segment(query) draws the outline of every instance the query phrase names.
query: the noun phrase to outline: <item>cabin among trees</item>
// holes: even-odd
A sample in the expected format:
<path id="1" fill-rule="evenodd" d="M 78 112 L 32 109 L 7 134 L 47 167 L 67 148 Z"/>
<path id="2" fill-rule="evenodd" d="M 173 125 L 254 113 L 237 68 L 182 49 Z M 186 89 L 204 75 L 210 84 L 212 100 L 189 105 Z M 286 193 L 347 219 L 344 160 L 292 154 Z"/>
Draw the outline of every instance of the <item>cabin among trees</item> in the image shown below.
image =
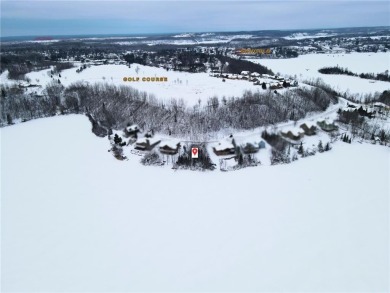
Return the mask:
<path id="1" fill-rule="evenodd" d="M 322 121 L 318 121 L 317 124 L 321 129 L 325 131 L 330 132 L 338 130 L 338 126 L 333 123 L 335 122 L 329 123 L 328 123 L 324 120 Z"/>
<path id="2" fill-rule="evenodd" d="M 247 142 L 243 142 L 245 143 L 241 144 L 241 149 L 244 154 L 252 154 L 257 153 L 260 149 L 265 148 L 265 143 L 262 139 L 261 141 Z"/>
<path id="3" fill-rule="evenodd" d="M 310 135 L 315 135 L 317 131 L 317 127 L 315 125 L 307 123 L 304 123 L 300 125 L 300 128 L 304 129 L 303 130 L 305 135 L 312 136 Z"/>
<path id="4" fill-rule="evenodd" d="M 167 141 L 165 142 L 164 142 L 160 145 L 159 149 L 162 154 L 170 155 L 174 155 L 177 154 L 181 146 L 179 142 Z"/>
<path id="5" fill-rule="evenodd" d="M 287 130 L 281 131 L 282 136 L 283 136 L 292 140 L 298 140 L 304 137 L 304 132 L 300 130 L 296 129 L 289 129 L 291 130 Z"/>
<path id="6" fill-rule="evenodd" d="M 235 154 L 235 146 L 232 140 L 231 142 L 228 141 L 221 141 L 223 142 L 219 142 L 217 146 L 213 147 L 213 149 L 214 153 L 218 156 L 232 155 Z"/>
<path id="7" fill-rule="evenodd" d="M 127 137 L 134 136 L 132 137 L 137 136 L 137 134 L 141 131 L 138 125 L 134 124 L 132 125 L 130 125 L 126 127 L 124 132 Z"/>
<path id="8" fill-rule="evenodd" d="M 260 146 L 253 143 L 248 143 L 250 142 L 246 143 L 243 147 L 242 145 L 242 150 L 244 154 L 251 154 L 256 153 L 258 152 L 260 148 L 258 147 Z"/>

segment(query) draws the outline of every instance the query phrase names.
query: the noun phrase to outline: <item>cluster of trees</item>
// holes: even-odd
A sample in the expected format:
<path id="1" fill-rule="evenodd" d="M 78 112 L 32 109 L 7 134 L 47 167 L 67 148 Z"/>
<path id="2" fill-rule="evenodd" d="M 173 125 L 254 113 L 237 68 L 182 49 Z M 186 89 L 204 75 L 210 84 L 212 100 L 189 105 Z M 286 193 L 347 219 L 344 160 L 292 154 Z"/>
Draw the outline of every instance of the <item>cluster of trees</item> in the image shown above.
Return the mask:
<path id="1" fill-rule="evenodd" d="M 268 68 L 262 65 L 258 64 L 245 60 L 240 59 L 236 59 L 226 56 L 221 55 L 217 55 L 216 58 L 218 58 L 221 63 L 224 64 L 228 64 L 227 66 L 223 68 L 223 71 L 227 73 L 238 74 L 239 74 L 243 71 L 258 72 L 256 73 L 274 75 L 274 73 Z"/>
<path id="2" fill-rule="evenodd" d="M 151 151 L 144 155 L 141 160 L 141 164 L 145 165 L 146 166 L 160 166 L 164 164 L 163 160 L 162 159 L 159 154 L 155 151 Z"/>
<path id="3" fill-rule="evenodd" d="M 2 54 L 0 62 L 1 72 L 8 70 L 8 79 L 21 80 L 25 79 L 25 74 L 33 71 L 37 71 L 41 70 L 48 69 L 53 65 L 55 73 L 59 73 L 60 71 L 65 69 L 72 68 L 74 64 L 67 62 L 58 62 L 51 60 L 47 57 L 40 53 L 30 52 L 26 52 L 17 54 L 9 53 Z"/>
<path id="4" fill-rule="evenodd" d="M 126 142 L 122 140 L 122 138 L 116 134 L 115 133 L 113 140 L 110 139 L 111 143 L 111 151 L 114 157 L 119 160 L 123 160 L 127 158 L 127 157 L 123 155 L 123 149 L 122 147 L 126 145 Z M 111 137 L 109 134 L 109 138 Z"/>
<path id="5" fill-rule="evenodd" d="M 325 67 L 318 70 L 320 73 L 325 74 L 337 74 L 342 75 L 357 76 L 364 79 L 368 79 L 384 81 L 390 82 L 390 76 L 388 70 L 387 70 L 383 73 L 373 74 L 375 73 L 365 73 L 357 74 L 350 71 L 346 68 L 338 67 L 340 66 L 337 66 L 333 67 Z"/>
<path id="6" fill-rule="evenodd" d="M 342 111 L 341 108 L 338 112 L 338 122 L 346 125 L 351 133 L 352 137 L 349 137 L 345 135 L 342 136 L 341 139 L 346 142 L 350 142 L 351 138 L 358 137 L 363 138 L 361 139 L 376 141 L 376 137 L 380 137 L 380 143 L 386 145 L 390 142 L 390 130 L 384 128 L 379 123 L 374 121 L 370 121 L 369 117 L 357 109 L 353 111 Z"/>
<path id="7" fill-rule="evenodd" d="M 268 91 L 245 92 L 242 97 L 218 98 L 213 96 L 203 106 L 201 101 L 193 107 L 187 107 L 184 101 L 174 99 L 168 102 L 159 101 L 152 95 L 134 89 L 128 86 L 116 86 L 103 83 L 89 84 L 78 82 L 66 87 L 53 81 L 46 88 L 43 96 L 27 96 L 22 88 L 1 86 L 1 103 L 0 124 L 5 125 L 8 121 L 7 117 L 24 121 L 36 118 L 70 113 L 88 113 L 94 122 L 95 128 L 101 133 L 106 133 L 111 129 L 123 129 L 129 122 L 138 124 L 142 129 L 150 129 L 171 135 L 186 137 L 193 139 L 203 139 L 202 135 L 214 132 L 227 127 L 238 129 L 249 129 L 285 121 L 290 119 L 295 120 L 303 118 L 308 112 L 325 110 L 333 100 L 333 97 L 326 92 L 318 88 L 300 88 L 276 95 L 272 92 Z M 102 131 L 103 127 L 107 131 Z"/>
<path id="8" fill-rule="evenodd" d="M 353 139 L 346 134 L 344 134 L 341 136 L 341 140 L 344 142 L 351 144 L 352 140 Z"/>
<path id="9" fill-rule="evenodd" d="M 195 145 L 197 146 L 191 144 L 183 146 L 183 152 L 179 155 L 175 165 L 176 168 L 184 169 L 197 170 L 203 170 L 201 171 L 210 170 L 215 170 L 215 164 L 211 160 L 208 154 L 205 144 Z M 192 159 L 192 155 L 191 153 L 192 147 L 198 147 L 198 159 Z"/>
<path id="10" fill-rule="evenodd" d="M 361 107 L 358 107 L 360 108 L 350 111 L 346 110 L 346 111 L 339 109 L 338 113 L 339 115 L 339 121 L 346 124 L 362 125 L 364 121 L 364 117 L 366 117 L 370 119 L 373 117 L 373 113 L 369 112 L 365 110 Z"/>
<path id="11" fill-rule="evenodd" d="M 58 74 L 63 70 L 69 69 L 74 67 L 74 64 L 70 62 L 59 62 L 55 63 L 53 71 L 54 74 Z"/>
<path id="12" fill-rule="evenodd" d="M 278 47 L 272 52 L 279 58 L 295 58 L 299 56 L 298 52 L 292 49 L 284 47 Z"/>
<path id="13" fill-rule="evenodd" d="M 266 130 L 262 132 L 262 138 L 267 141 L 267 143 L 271 145 L 272 148 L 271 153 L 271 165 L 282 164 L 287 164 L 293 161 L 298 160 L 298 155 L 301 157 L 306 157 L 310 156 L 315 155 L 317 151 L 321 153 L 327 151 L 331 150 L 331 146 L 328 141 L 324 146 L 321 140 L 318 142 L 317 148 L 305 149 L 302 142 L 298 145 L 293 145 L 287 141 L 280 135 L 276 133 L 269 132 Z"/>
<path id="14" fill-rule="evenodd" d="M 147 59 L 148 55 L 149 54 L 145 53 L 141 56 L 137 56 L 133 53 L 131 53 L 123 55 L 123 59 L 128 63 L 130 64 L 137 63 L 142 65 L 146 65 L 147 63 Z"/>
<path id="15" fill-rule="evenodd" d="M 380 95 L 377 100 L 379 102 L 381 102 L 389 106 L 390 106 L 390 91 L 386 90 L 384 91 L 383 91 Z"/>
<path id="16" fill-rule="evenodd" d="M 382 128 L 382 129 L 379 130 L 377 134 L 378 134 L 378 137 L 381 143 L 386 145 L 386 144 L 389 140 L 390 136 L 390 132 L 389 131 Z M 375 133 L 372 133 L 371 138 L 372 141 L 376 142 Z"/>
<path id="17" fill-rule="evenodd" d="M 290 153 L 290 144 L 278 134 L 274 133 L 271 133 L 266 130 L 264 130 L 261 135 L 264 140 L 272 147 L 271 154 L 271 165 L 282 164 L 287 164 L 291 162 Z"/>
<path id="18" fill-rule="evenodd" d="M 333 101 L 336 102 L 338 101 L 338 96 L 341 96 L 341 94 L 333 89 L 330 85 L 326 84 L 321 78 L 317 78 L 315 79 L 305 80 L 304 83 L 320 89 L 324 91 L 329 95 L 331 96 Z"/>
<path id="19" fill-rule="evenodd" d="M 385 73 L 380 73 L 376 74 L 372 73 L 363 73 L 359 74 L 359 76 L 360 78 L 369 79 L 377 80 L 381 81 L 385 81 L 390 82 L 390 74 L 389 76 L 388 71 L 387 69 Z"/>
<path id="20" fill-rule="evenodd" d="M 340 66 L 336 66 L 334 67 L 324 67 L 318 70 L 320 73 L 325 74 L 332 74 L 345 75 L 356 76 L 356 74 L 350 71 L 346 68 L 338 67 Z"/>
<path id="21" fill-rule="evenodd" d="M 137 54 L 131 53 L 123 55 L 123 59 L 130 64 L 137 63 L 144 65 L 146 65 L 150 62 L 155 64 L 160 63 L 160 56 L 164 61 L 162 62 L 168 62 L 168 60 L 174 60 L 173 65 L 173 69 L 182 71 L 195 72 L 206 71 L 206 62 L 215 68 L 217 64 L 223 65 L 219 68 L 226 73 L 239 74 L 243 71 L 257 72 L 263 74 L 269 74 L 273 75 L 273 72 L 265 66 L 244 60 L 231 58 L 221 54 L 213 55 L 191 51 L 163 50 L 156 53 L 154 52 L 145 52 L 141 54 Z"/>

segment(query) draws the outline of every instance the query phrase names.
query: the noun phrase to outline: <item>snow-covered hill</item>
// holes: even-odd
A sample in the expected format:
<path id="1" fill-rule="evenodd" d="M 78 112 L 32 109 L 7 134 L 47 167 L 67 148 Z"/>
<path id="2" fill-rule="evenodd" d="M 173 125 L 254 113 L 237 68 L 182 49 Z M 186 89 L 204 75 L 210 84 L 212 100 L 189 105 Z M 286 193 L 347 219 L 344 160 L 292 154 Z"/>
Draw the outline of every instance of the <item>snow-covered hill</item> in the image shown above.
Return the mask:
<path id="1" fill-rule="evenodd" d="M 368 93 L 382 92 L 385 90 L 390 90 L 390 83 L 382 81 L 374 81 L 353 76 L 337 75 L 327 75 L 319 73 L 318 68 L 337 66 L 346 68 L 355 73 L 381 73 L 390 70 L 390 52 L 386 53 L 362 53 L 340 54 L 311 54 L 301 55 L 297 58 L 285 59 L 255 59 L 250 61 L 266 66 L 275 72 L 292 76 L 296 76 L 300 80 L 308 80 L 318 78 L 322 78 L 327 83 L 342 93 L 348 92 L 357 96 L 361 94 Z"/>
<path id="2" fill-rule="evenodd" d="M 108 146 L 107 138 L 98 138 L 91 133 L 88 118 L 81 116 L 72 115 L 36 120 L 1 129 L 1 217 L 2 291 L 79 291 L 211 291 L 380 292 L 388 291 L 389 261 L 389 149 L 377 145 L 336 143 L 332 151 L 282 166 L 263 166 L 231 172 L 207 172 L 175 171 L 158 167 L 144 167 L 138 163 L 139 157 L 129 155 L 129 161 L 119 162 L 107 152 Z"/>

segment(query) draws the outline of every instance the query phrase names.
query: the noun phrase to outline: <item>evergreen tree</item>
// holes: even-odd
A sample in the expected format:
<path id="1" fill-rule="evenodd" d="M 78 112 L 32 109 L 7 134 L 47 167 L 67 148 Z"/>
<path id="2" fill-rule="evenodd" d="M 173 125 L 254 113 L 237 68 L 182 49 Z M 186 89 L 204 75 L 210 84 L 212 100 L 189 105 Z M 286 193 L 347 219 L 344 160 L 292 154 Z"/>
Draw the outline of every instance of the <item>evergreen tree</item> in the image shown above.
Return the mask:
<path id="1" fill-rule="evenodd" d="M 264 81 L 262 84 L 262 89 L 266 89 L 266 83 Z"/>
<path id="2" fill-rule="evenodd" d="M 238 156 L 238 165 L 243 165 L 244 161 L 242 153 L 240 152 Z"/>
<path id="3" fill-rule="evenodd" d="M 329 151 L 331 148 L 329 142 L 325 145 L 324 151 Z"/>
<path id="4" fill-rule="evenodd" d="M 318 144 L 318 150 L 320 153 L 324 152 L 324 150 L 323 145 L 321 139 Z"/>
<path id="5" fill-rule="evenodd" d="M 114 139 L 114 143 L 118 145 L 121 145 L 122 141 L 122 138 L 117 135 L 119 134 L 115 134 Z"/>
<path id="6" fill-rule="evenodd" d="M 7 121 L 8 125 L 12 125 L 13 123 L 12 118 L 10 114 L 7 114 Z"/>
<path id="7" fill-rule="evenodd" d="M 384 129 L 381 129 L 380 133 L 379 134 L 381 142 L 387 141 L 386 140 L 386 133 Z"/>
<path id="8" fill-rule="evenodd" d="M 304 151 L 302 141 L 298 149 L 298 155 L 299 153 L 302 157 L 304 155 Z"/>

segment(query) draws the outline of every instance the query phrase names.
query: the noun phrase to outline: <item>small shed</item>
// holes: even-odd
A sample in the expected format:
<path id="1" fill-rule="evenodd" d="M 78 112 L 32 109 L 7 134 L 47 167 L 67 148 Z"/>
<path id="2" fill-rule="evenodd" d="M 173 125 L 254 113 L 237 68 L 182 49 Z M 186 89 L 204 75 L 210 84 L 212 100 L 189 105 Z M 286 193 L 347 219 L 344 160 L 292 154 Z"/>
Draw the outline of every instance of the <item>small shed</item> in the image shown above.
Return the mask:
<path id="1" fill-rule="evenodd" d="M 266 147 L 266 145 L 264 141 L 263 140 L 259 142 L 259 149 L 267 148 Z"/>

